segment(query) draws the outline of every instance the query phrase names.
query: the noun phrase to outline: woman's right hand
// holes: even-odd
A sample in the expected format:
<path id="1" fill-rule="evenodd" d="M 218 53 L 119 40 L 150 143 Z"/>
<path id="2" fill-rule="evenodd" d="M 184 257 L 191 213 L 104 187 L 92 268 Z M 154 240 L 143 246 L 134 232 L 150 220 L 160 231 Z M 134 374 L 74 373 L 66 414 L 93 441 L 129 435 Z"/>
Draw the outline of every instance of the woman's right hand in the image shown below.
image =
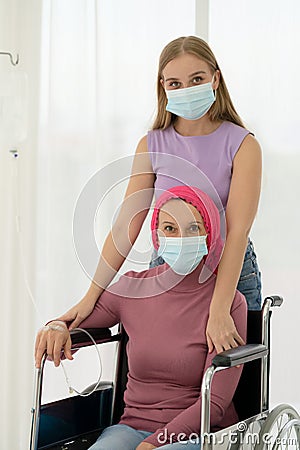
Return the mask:
<path id="1" fill-rule="evenodd" d="M 81 322 L 89 316 L 93 310 L 95 305 L 95 301 L 90 298 L 86 296 L 84 298 L 64 314 L 57 319 L 65 322 L 69 324 L 69 329 L 70 331 L 75 328 L 79 326 Z"/>
<path id="2" fill-rule="evenodd" d="M 38 333 L 36 338 L 35 347 L 35 362 L 36 368 L 41 368 L 41 361 L 43 356 L 46 352 L 49 358 L 54 361 L 55 367 L 59 366 L 61 358 L 61 352 L 63 349 L 64 354 L 67 359 L 72 360 L 73 358 L 71 351 L 71 340 L 70 333 L 65 323 L 58 320 L 56 320 L 51 322 L 42 328 Z"/>

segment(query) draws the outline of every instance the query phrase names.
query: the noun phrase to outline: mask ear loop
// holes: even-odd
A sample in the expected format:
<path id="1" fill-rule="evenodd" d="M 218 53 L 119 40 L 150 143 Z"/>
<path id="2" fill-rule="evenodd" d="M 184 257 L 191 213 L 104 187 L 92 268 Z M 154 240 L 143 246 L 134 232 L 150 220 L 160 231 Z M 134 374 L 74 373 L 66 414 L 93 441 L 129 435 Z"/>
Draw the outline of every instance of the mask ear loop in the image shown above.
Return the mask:
<path id="1" fill-rule="evenodd" d="M 216 95 L 217 89 L 213 89 L 213 91 L 215 99 L 216 101 Z M 211 85 L 213 85 L 214 81 L 217 81 L 215 80 L 214 80 L 215 74 L 214 74 L 211 81 Z"/>
<path id="2" fill-rule="evenodd" d="M 102 362 L 100 352 L 98 347 L 94 339 L 88 331 L 84 329 L 80 328 L 76 328 L 73 330 L 77 330 L 85 333 L 90 339 L 94 345 L 96 349 L 99 361 L 100 369 L 98 379 L 96 384 L 93 389 L 89 392 L 85 393 L 86 392 L 80 392 L 73 387 L 71 386 L 70 381 L 63 363 L 61 360 L 60 364 L 63 370 L 67 386 L 68 386 L 69 393 L 71 394 L 75 393 L 82 397 L 86 397 L 89 396 L 94 393 L 97 389 L 99 387 L 102 375 Z"/>

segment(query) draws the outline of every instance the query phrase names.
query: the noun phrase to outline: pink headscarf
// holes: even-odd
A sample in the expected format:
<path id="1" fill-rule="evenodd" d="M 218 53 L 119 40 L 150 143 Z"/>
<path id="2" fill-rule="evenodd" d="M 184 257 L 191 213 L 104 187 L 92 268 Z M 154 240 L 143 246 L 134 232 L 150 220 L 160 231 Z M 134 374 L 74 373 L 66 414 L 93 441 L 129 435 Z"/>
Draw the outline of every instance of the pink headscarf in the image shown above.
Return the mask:
<path id="1" fill-rule="evenodd" d="M 223 247 L 223 242 L 220 233 L 220 216 L 217 208 L 212 199 L 205 193 L 196 187 L 184 186 L 177 186 L 163 192 L 163 193 L 158 199 L 155 205 L 151 222 L 152 238 L 155 250 L 157 250 L 159 246 L 157 233 L 159 212 L 163 205 L 169 200 L 179 198 L 193 205 L 198 210 L 202 217 L 207 234 L 207 239 L 208 255 L 204 257 L 205 266 L 209 271 L 211 273 L 215 272 L 221 258 Z"/>

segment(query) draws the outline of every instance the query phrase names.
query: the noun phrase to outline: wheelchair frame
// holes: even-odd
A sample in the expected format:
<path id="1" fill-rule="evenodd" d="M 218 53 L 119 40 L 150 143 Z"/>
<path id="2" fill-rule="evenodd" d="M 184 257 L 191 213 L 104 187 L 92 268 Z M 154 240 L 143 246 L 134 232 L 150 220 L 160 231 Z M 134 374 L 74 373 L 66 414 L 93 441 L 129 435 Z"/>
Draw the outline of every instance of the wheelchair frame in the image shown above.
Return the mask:
<path id="1" fill-rule="evenodd" d="M 210 450 L 217 449 L 231 450 L 248 449 L 244 444 L 246 434 L 258 425 L 259 430 L 257 434 L 258 438 L 254 444 L 254 450 L 281 450 L 280 442 L 287 433 L 294 431 L 297 440 L 295 449 L 300 450 L 300 416 L 290 405 L 279 405 L 269 414 L 269 363 L 270 333 L 269 326 L 272 307 L 281 306 L 283 299 L 278 296 L 270 296 L 265 299 L 261 314 L 262 318 L 261 342 L 256 344 L 249 344 L 225 351 L 215 356 L 212 364 L 206 371 L 203 377 L 201 388 L 202 399 L 201 416 L 201 427 L 200 431 L 202 450 Z M 258 414 L 228 428 L 212 433 L 210 429 L 210 397 L 212 380 L 216 372 L 250 362 L 250 361 L 261 360 L 261 377 L 260 410 Z M 123 396 L 123 392 L 118 385 L 117 375 L 120 368 L 124 363 L 121 350 L 122 344 L 124 353 L 124 334 L 119 326 L 118 334 L 112 335 L 109 329 L 99 329 L 89 330 L 98 344 L 117 341 L 118 349 L 118 358 L 113 385 L 111 422 L 116 422 L 120 414 L 116 409 L 117 404 Z M 30 441 L 30 450 L 38 450 L 38 439 L 43 377 L 46 355 L 44 355 L 40 369 L 36 370 L 34 407 L 32 409 L 32 421 Z M 287 416 L 287 420 L 283 424 L 276 437 L 275 443 L 270 446 L 270 442 L 265 443 L 263 436 L 270 431 L 278 419 Z M 85 333 L 71 332 L 72 340 L 72 350 L 89 345 Z M 235 436 L 233 443 L 229 436 Z M 62 446 L 62 449 L 70 448 Z M 239 425 L 243 424 L 243 428 Z"/>

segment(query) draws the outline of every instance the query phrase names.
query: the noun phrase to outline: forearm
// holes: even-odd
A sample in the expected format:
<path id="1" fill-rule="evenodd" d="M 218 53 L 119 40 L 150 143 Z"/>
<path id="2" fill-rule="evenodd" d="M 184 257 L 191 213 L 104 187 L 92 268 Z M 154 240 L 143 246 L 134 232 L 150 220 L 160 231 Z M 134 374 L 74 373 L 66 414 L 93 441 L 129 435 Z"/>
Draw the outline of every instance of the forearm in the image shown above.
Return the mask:
<path id="1" fill-rule="evenodd" d="M 248 240 L 247 232 L 234 230 L 228 233 L 221 260 L 218 269 L 216 282 L 210 308 L 211 311 L 217 311 L 230 312 L 231 307 L 242 268 L 243 263 Z"/>
<path id="2" fill-rule="evenodd" d="M 227 235 L 223 254 L 219 265 L 215 289 L 211 305 L 211 310 L 220 311 L 225 313 L 229 312 L 240 275 L 242 267 L 248 240 L 248 235 L 256 214 L 259 200 L 261 184 L 261 166 L 262 166 L 260 146 L 252 136 L 248 135 L 244 140 L 233 161 L 233 169 L 231 182 L 226 211 Z"/>

